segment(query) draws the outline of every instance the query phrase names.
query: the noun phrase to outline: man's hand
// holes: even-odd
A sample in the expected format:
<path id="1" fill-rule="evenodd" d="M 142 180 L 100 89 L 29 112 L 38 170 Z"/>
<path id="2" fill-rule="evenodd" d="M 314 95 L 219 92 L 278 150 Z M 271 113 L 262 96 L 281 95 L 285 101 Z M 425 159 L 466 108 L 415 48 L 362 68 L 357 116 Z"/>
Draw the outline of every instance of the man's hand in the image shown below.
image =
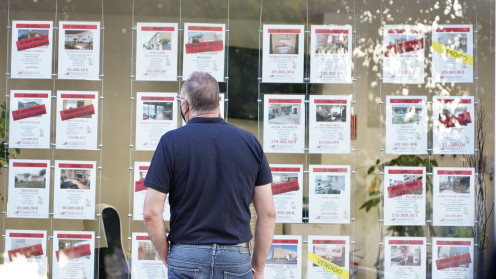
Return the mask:
<path id="1" fill-rule="evenodd" d="M 166 194 L 155 190 L 151 188 L 147 188 L 145 198 L 143 215 L 145 227 L 152 242 L 156 250 L 159 254 L 163 262 L 167 267 L 167 263 L 168 249 L 169 249 L 166 232 L 165 225 L 163 219 L 163 210 L 166 197 Z"/>

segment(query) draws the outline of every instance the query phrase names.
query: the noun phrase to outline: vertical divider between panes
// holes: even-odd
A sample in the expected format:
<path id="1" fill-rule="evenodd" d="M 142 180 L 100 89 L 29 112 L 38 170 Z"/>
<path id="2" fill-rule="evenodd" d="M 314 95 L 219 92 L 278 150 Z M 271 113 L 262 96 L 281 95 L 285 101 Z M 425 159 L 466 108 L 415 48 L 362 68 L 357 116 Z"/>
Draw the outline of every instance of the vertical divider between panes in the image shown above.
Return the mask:
<path id="1" fill-rule="evenodd" d="M 357 150 L 356 146 L 357 138 L 357 127 L 356 102 L 357 104 L 356 93 L 357 82 L 356 75 L 356 60 L 355 55 L 353 55 L 355 48 L 356 50 L 357 35 L 356 12 L 356 0 L 353 0 L 353 16 L 352 37 L 353 41 L 352 50 L 352 72 L 353 94 L 352 99 L 350 117 L 351 115 L 351 132 L 354 136 L 354 140 L 352 139 L 350 140 L 354 142 L 349 144 L 351 144 L 352 159 L 353 163 L 351 168 L 352 172 L 352 199 L 350 210 L 351 208 L 352 212 L 350 212 L 351 220 L 351 230 L 352 228 L 350 244 L 352 253 L 352 257 L 351 262 L 354 266 L 350 268 L 350 273 L 354 275 L 356 270 L 355 267 L 355 243 L 356 245 L 355 236 L 356 210 L 356 158 Z M 353 273 L 351 273 L 351 268 L 353 268 Z"/>
<path id="2" fill-rule="evenodd" d="M 427 195 L 428 191 L 426 189 L 426 224 L 427 228 L 426 247 L 426 252 L 427 256 L 426 263 L 426 274 L 427 278 L 430 278 L 431 266 L 429 259 L 432 261 L 432 241 L 430 241 L 430 233 L 432 222 L 430 207 L 433 207 L 433 171 L 431 163 L 432 158 L 433 142 L 433 127 L 434 129 L 433 121 L 434 117 L 428 117 L 431 121 L 431 130 L 427 124 L 427 148 L 428 162 L 426 170 L 426 186 L 429 182 L 431 186 L 431 206 L 429 206 Z M 432 73 L 432 56 L 427 55 L 425 59 L 427 67 L 427 78 L 426 82 L 427 92 L 427 100 L 426 109 L 432 115 L 433 104 L 432 89 L 433 84 Z M 427 49 L 429 55 L 432 53 L 431 49 L 432 41 L 433 23 L 431 20 L 431 14 L 429 10 L 431 6 L 431 0 L 428 0 L 426 11 L 428 14 L 428 19 L 424 34 L 425 45 L 424 54 Z M 428 246 L 430 246 L 430 254 L 429 251 Z"/>
<path id="3" fill-rule="evenodd" d="M 479 124 L 479 85 L 478 62 L 478 29 L 479 24 L 478 19 L 478 12 L 477 5 L 473 2 L 473 7 L 475 11 L 475 23 L 473 31 L 474 36 L 474 61 L 473 65 L 474 71 L 475 88 L 474 109 L 475 116 L 474 125 L 475 129 L 474 142 L 475 147 L 474 151 L 475 163 L 474 170 L 475 168 L 475 188 L 478 191 L 475 191 L 474 208 L 475 212 L 480 212 L 478 207 L 482 206 L 478 202 L 479 200 L 477 196 L 481 190 L 481 181 L 479 177 L 481 175 L 485 175 L 478 172 L 479 168 L 480 156 L 482 156 L 481 151 L 477 148 L 480 146 L 479 141 L 479 131 L 482 130 L 478 128 Z M 474 213 L 474 226 L 472 227 L 474 232 L 474 257 L 473 272 L 476 279 L 479 273 L 478 269 L 479 265 L 479 249 L 478 245 L 481 232 L 478 217 L 484 217 Z"/>
<path id="4" fill-rule="evenodd" d="M 378 208 L 379 210 L 379 243 L 378 260 L 380 260 L 381 252 L 384 245 L 383 225 L 384 215 L 384 194 L 383 187 L 382 183 L 384 183 L 384 165 L 383 161 L 384 157 L 385 147 L 384 145 L 385 137 L 382 137 L 380 143 L 380 154 L 379 158 L 380 162 L 379 171 L 380 172 L 379 179 L 378 188 L 380 200 Z M 383 109 L 384 103 L 382 94 L 383 80 L 384 46 L 384 41 L 381 48 L 381 55 L 380 74 L 379 91 L 380 97 L 379 108 L 379 112 L 380 134 L 385 135 L 384 123 L 383 118 Z M 383 6 L 383 0 L 381 0 L 380 7 L 380 31 L 379 33 L 381 37 L 380 38 L 383 42 L 384 34 L 384 20 L 383 15 L 384 11 Z M 384 270 L 384 256 L 380 265 L 380 269 Z M 380 272 L 379 271 L 378 277 L 381 278 Z M 385 114 L 384 117 L 385 120 Z"/>
<path id="5" fill-rule="evenodd" d="M 304 30 L 306 45 L 307 55 L 304 55 L 306 61 L 304 62 L 305 68 L 304 74 L 305 90 L 305 98 L 304 102 L 305 108 L 305 130 L 309 132 L 309 109 L 310 105 L 309 86 L 310 54 L 310 43 L 311 29 L 309 23 L 309 0 L 306 0 L 306 25 Z M 306 190 L 307 203 L 306 208 L 303 215 L 304 231 L 304 235 L 308 237 L 309 210 L 309 170 L 310 172 L 309 163 L 309 133 L 306 133 L 306 139 L 307 137 L 306 143 L 307 147 L 304 147 L 304 152 L 305 162 L 303 167 L 304 173 L 307 175 L 303 177 L 303 184 L 307 185 Z M 302 188 L 305 189 L 305 187 Z"/>
<path id="6" fill-rule="evenodd" d="M 262 101 L 261 97 L 261 83 L 262 79 L 261 74 L 261 69 L 262 65 L 261 58 L 261 53 L 262 31 L 263 33 L 262 24 L 263 4 L 264 0 L 260 0 L 260 14 L 259 19 L 258 40 L 258 66 L 257 87 L 257 137 L 260 142 L 261 138 L 261 131 L 260 118 Z"/>
<path id="7" fill-rule="evenodd" d="M 10 5 L 11 1 L 8 0 L 7 7 L 6 40 L 6 59 L 5 82 L 5 106 L 4 129 L 4 133 L 5 137 L 3 143 L 4 152 L 3 157 L 4 155 L 3 176 L 4 180 L 3 185 L 3 190 L 2 195 L 3 199 L 2 218 L 2 232 L 3 244 L 2 248 L 6 249 L 5 248 L 6 226 L 5 227 L 7 208 L 6 210 L 7 202 L 6 203 L 7 196 L 8 174 L 7 174 L 9 166 L 7 162 L 8 158 L 8 150 L 9 146 L 8 144 L 7 127 L 8 123 L 7 119 L 9 115 L 9 101 L 8 103 L 10 97 L 8 89 L 9 77 L 10 76 L 9 69 L 9 63 L 10 59 L 9 55 L 10 37 L 9 35 L 12 29 L 10 18 Z M 4 264 L 4 260 L 2 256 L 3 261 L 0 263 Z"/>

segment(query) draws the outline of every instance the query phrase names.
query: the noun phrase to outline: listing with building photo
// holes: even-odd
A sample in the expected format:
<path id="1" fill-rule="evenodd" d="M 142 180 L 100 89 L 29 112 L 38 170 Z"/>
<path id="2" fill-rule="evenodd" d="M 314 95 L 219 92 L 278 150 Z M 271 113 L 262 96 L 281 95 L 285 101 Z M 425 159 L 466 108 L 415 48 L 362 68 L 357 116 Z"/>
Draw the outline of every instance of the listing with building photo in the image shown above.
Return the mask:
<path id="1" fill-rule="evenodd" d="M 177 128 L 177 100 L 176 102 L 177 93 L 147 92 L 137 92 L 136 125 L 136 150 L 154 151 L 158 144 L 162 135 L 166 132 Z"/>
<path id="2" fill-rule="evenodd" d="M 9 186 L 7 209 L 7 216 L 10 218 L 48 218 L 50 199 L 50 160 L 36 160 L 14 159 L 9 159 L 9 179 L 8 188 Z"/>
<path id="3" fill-rule="evenodd" d="M 432 28 L 432 77 L 434 82 L 463 83 L 473 83 L 473 25 L 439 25 Z"/>
<path id="4" fill-rule="evenodd" d="M 52 275 L 54 279 L 69 279 L 94 278 L 95 257 L 94 253 L 95 249 L 95 232 L 91 231 L 53 231 Z"/>
<path id="5" fill-rule="evenodd" d="M 52 21 L 12 21 L 11 57 L 11 78 L 36 79 L 52 79 L 52 54 L 53 44 Z"/>
<path id="6" fill-rule="evenodd" d="M 426 207 L 426 172 L 425 167 L 385 167 L 384 172 L 384 225 L 422 226 L 425 225 Z"/>
<path id="7" fill-rule="evenodd" d="M 426 105 L 427 101 L 427 96 L 386 96 L 386 154 L 427 154 L 427 109 Z"/>
<path id="8" fill-rule="evenodd" d="M 136 57 L 136 80 L 151 81 L 177 81 L 178 38 L 178 27 L 177 23 L 151 23 L 137 22 Z"/>
<path id="9" fill-rule="evenodd" d="M 334 96 L 310 95 L 309 122 L 309 152 L 318 154 L 329 153 L 350 153 L 350 148 L 351 124 L 350 118 L 351 112 L 350 106 L 351 100 L 351 96 Z"/>
<path id="10" fill-rule="evenodd" d="M 275 95 L 265 94 L 264 99 L 264 130 L 263 143 L 264 151 L 268 153 L 304 153 L 305 143 L 305 112 L 304 95 Z"/>
<path id="11" fill-rule="evenodd" d="M 310 62 L 310 83 L 352 83 L 352 27 L 349 25 L 334 26 L 326 25 L 311 25 Z"/>
<path id="12" fill-rule="evenodd" d="M 262 72 L 262 82 L 272 83 L 302 83 L 304 70 L 304 25 L 263 25 L 263 49 Z"/>
<path id="13" fill-rule="evenodd" d="M 33 268 L 36 268 L 36 272 L 40 278 L 47 278 L 47 232 L 44 230 L 15 230 L 7 229 L 5 232 L 5 263 L 9 263 L 18 261 L 25 265 L 26 270 Z M 35 263 L 34 267 L 30 264 Z"/>
<path id="14" fill-rule="evenodd" d="M 150 162 L 134 162 L 134 180 L 133 213 L 133 220 L 143 220 L 143 210 L 147 187 L 145 187 L 144 182 L 149 168 Z M 170 221 L 170 214 L 169 195 L 167 195 L 164 205 L 163 215 L 164 221 Z"/>
<path id="15" fill-rule="evenodd" d="M 419 84 L 424 83 L 424 53 L 425 49 L 424 32 L 423 28 L 416 25 L 385 25 L 383 31 L 384 35 L 383 50 L 383 83 L 389 83 L 412 84 Z"/>
<path id="16" fill-rule="evenodd" d="M 59 90 L 57 94 L 56 132 L 56 149 L 96 149 L 98 137 L 98 91 L 65 91 Z"/>
<path id="17" fill-rule="evenodd" d="M 167 279 L 168 277 L 167 272 L 168 274 L 167 268 L 164 264 L 154 246 L 147 233 L 132 232 L 132 257 L 131 261 L 132 265 L 132 271 L 131 278 L 135 279 L 148 278 L 158 278 Z"/>
<path id="18" fill-rule="evenodd" d="M 51 90 L 10 90 L 11 97 L 10 106 L 9 133 L 9 147 L 14 148 L 33 148 L 46 149 L 50 148 L 51 100 Z"/>
<path id="19" fill-rule="evenodd" d="M 323 223 L 346 224 L 350 223 L 350 166 L 340 165 L 309 165 L 309 216 L 309 223 Z"/>
<path id="20" fill-rule="evenodd" d="M 224 82 L 225 80 L 224 72 L 225 52 L 225 24 L 186 23 L 184 23 L 184 37 L 183 60 L 183 80 L 186 80 L 193 72 L 198 71 L 206 72 L 213 76 L 218 82 Z"/>
<path id="21" fill-rule="evenodd" d="M 350 261 L 349 256 L 350 252 L 349 241 L 349 236 L 334 236 L 312 235 L 308 235 L 308 253 L 309 255 L 307 265 L 307 278 L 318 279 L 334 279 L 349 278 L 347 277 L 343 277 L 343 270 L 349 272 L 349 263 Z M 330 268 L 332 271 L 328 270 L 329 265 L 324 264 L 328 262 L 332 263 Z"/>
<path id="22" fill-rule="evenodd" d="M 275 222 L 279 223 L 302 223 L 302 210 L 303 188 L 303 165 L 277 164 L 270 164 L 270 167 L 272 174 L 273 181 L 271 185 L 276 213 L 277 217 Z"/>
<path id="23" fill-rule="evenodd" d="M 459 238 L 437 237 L 432 237 L 432 278 L 443 279 L 458 279 L 473 278 L 474 272 L 474 238 Z"/>
<path id="24" fill-rule="evenodd" d="M 302 267 L 302 235 L 274 235 L 269 253 L 267 257 L 264 272 L 264 279 L 281 279 L 286 278 L 297 279 L 301 279 Z"/>
<path id="25" fill-rule="evenodd" d="M 475 182 L 475 172 L 474 168 L 445 168 L 433 167 L 433 224 L 436 226 L 474 226 Z"/>
<path id="26" fill-rule="evenodd" d="M 384 278 L 394 278 L 411 279 L 426 278 L 426 264 L 427 260 L 426 245 L 426 237 L 385 237 L 384 275 Z"/>
<path id="27" fill-rule="evenodd" d="M 100 22 L 93 22 L 59 21 L 58 70 L 58 79 L 69 79 L 92 80 L 100 79 Z"/>
<path id="28" fill-rule="evenodd" d="M 474 96 L 459 96 L 455 97 L 443 96 L 433 96 L 433 154 L 474 154 L 475 143 L 474 134 L 475 127 L 474 108 Z"/>
<path id="29" fill-rule="evenodd" d="M 71 161 L 55 160 L 55 167 L 54 190 L 54 203 L 53 208 L 54 214 L 54 218 L 67 219 L 94 219 L 95 215 L 96 177 L 96 161 Z"/>

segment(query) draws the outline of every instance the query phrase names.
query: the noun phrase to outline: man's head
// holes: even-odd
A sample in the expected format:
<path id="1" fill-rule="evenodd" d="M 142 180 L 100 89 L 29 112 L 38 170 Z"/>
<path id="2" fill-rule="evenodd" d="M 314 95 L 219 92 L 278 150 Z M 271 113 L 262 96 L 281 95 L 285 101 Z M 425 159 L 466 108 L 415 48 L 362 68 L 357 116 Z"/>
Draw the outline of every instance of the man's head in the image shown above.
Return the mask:
<path id="1" fill-rule="evenodd" d="M 190 76 L 184 83 L 181 90 L 180 99 L 182 99 L 180 110 L 187 117 L 186 121 L 193 117 L 202 116 L 212 116 L 214 117 L 219 115 L 219 86 L 216 80 L 209 74 L 205 72 L 193 72 Z"/>

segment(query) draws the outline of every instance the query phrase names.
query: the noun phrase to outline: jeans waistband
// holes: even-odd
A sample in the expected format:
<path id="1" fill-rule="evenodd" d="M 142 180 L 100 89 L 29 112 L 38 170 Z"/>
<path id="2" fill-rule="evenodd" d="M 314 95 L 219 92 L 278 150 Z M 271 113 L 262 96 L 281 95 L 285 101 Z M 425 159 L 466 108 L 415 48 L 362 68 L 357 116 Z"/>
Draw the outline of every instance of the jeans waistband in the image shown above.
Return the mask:
<path id="1" fill-rule="evenodd" d="M 216 245 L 220 247 L 238 247 L 249 248 L 249 242 L 243 242 L 245 243 L 231 244 L 220 244 L 216 243 L 202 244 L 193 244 L 175 243 L 171 243 L 171 247 L 172 245 L 176 246 L 178 245 L 193 246 L 201 246 L 206 247 L 206 246 L 210 247 L 214 245 Z"/>

